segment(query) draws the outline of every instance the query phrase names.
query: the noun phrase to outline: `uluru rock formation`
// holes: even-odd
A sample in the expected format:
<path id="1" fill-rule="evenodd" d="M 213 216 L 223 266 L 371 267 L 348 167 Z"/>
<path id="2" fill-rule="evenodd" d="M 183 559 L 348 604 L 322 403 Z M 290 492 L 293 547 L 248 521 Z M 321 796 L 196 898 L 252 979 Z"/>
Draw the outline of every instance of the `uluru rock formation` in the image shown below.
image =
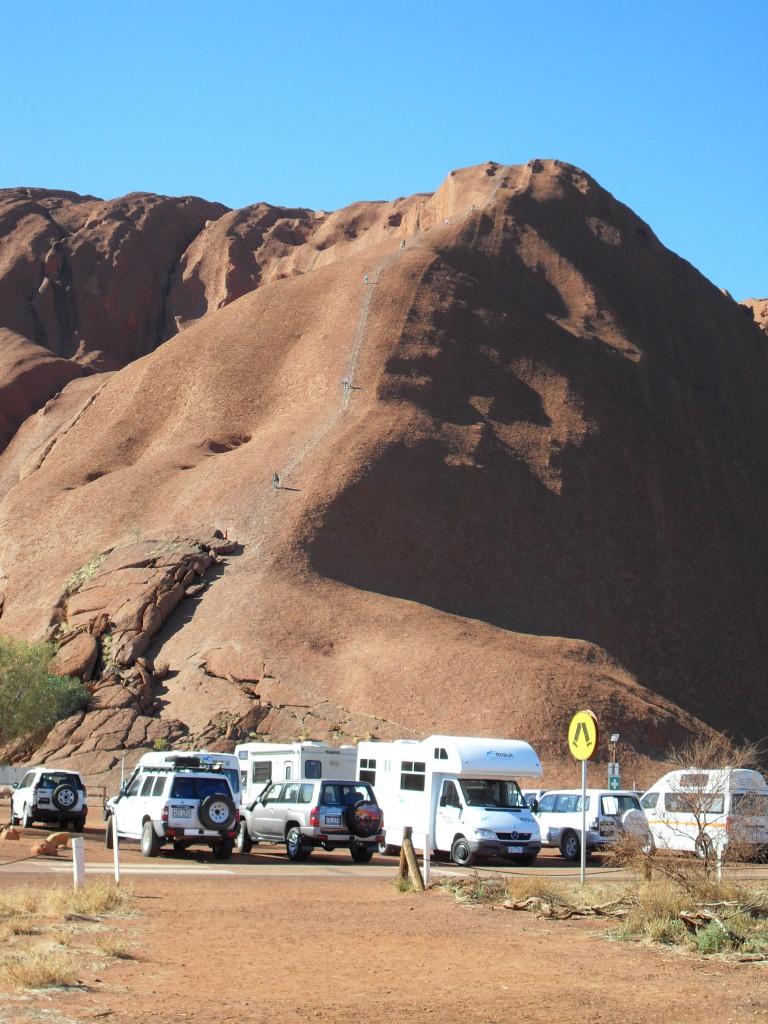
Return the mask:
<path id="1" fill-rule="evenodd" d="M 768 520 L 768 363 L 765 335 L 746 311 L 658 241 L 651 228 L 582 171 L 557 161 L 535 161 L 513 168 L 492 163 L 451 173 L 435 194 L 354 205 L 332 213 L 256 205 L 236 212 L 198 199 L 135 195 L 111 202 L 34 189 L 4 191 L 0 287 L 0 345 L 11 339 L 78 376 L 55 396 L 0 379 L 18 409 L 0 462 L 0 583 L 3 633 L 63 639 L 94 690 L 94 708 L 84 720 L 61 722 L 40 753 L 107 772 L 123 750 L 156 742 L 230 742 L 249 735 L 277 738 L 423 735 L 435 731 L 525 737 L 547 758 L 560 755 L 570 715 L 587 705 L 640 756 L 655 757 L 692 730 L 709 727 L 758 740 L 768 732 L 764 687 Z M 107 707 L 131 713 L 118 730 L 91 728 Z"/>

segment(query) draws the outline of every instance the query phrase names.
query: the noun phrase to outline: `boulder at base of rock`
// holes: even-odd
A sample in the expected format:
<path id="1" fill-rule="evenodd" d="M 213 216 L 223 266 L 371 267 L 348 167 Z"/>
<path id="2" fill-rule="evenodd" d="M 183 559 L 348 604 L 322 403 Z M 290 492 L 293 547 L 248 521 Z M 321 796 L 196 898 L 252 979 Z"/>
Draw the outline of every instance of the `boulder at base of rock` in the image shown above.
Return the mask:
<path id="1" fill-rule="evenodd" d="M 79 633 L 61 647 L 51 662 L 51 671 L 54 675 L 76 677 L 86 681 L 91 679 L 98 655 L 98 645 L 96 639 L 88 633 Z"/>

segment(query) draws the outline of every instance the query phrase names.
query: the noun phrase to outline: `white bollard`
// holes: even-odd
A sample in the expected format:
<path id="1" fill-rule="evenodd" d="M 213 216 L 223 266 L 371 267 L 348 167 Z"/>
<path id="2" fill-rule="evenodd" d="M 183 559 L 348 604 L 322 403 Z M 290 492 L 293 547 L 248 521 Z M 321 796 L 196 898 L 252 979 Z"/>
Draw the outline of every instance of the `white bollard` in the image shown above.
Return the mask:
<path id="1" fill-rule="evenodd" d="M 113 850 L 114 870 L 115 886 L 119 888 L 120 882 L 119 842 L 117 828 L 116 815 L 113 813 L 110 817 L 107 827 L 112 828 Z"/>
<path id="2" fill-rule="evenodd" d="M 84 884 L 85 874 L 84 839 L 81 836 L 72 838 L 73 862 L 73 869 L 74 887 L 77 888 Z"/>

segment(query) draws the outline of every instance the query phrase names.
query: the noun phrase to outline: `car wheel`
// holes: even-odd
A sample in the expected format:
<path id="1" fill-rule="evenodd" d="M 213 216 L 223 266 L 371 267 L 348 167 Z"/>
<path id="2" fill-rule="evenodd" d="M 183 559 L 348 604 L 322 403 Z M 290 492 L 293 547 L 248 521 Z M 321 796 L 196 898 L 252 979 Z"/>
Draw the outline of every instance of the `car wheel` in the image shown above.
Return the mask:
<path id="1" fill-rule="evenodd" d="M 24 828 L 30 828 L 33 826 L 34 820 L 28 806 L 25 806 L 23 810 L 22 817 L 22 824 Z"/>
<path id="2" fill-rule="evenodd" d="M 247 825 L 244 819 L 240 824 L 235 844 L 238 852 L 245 854 L 250 853 L 253 845 L 252 840 L 247 830 Z"/>
<path id="3" fill-rule="evenodd" d="M 201 825 L 205 828 L 218 831 L 232 829 L 237 821 L 237 812 L 233 800 L 224 793 L 210 794 L 202 800 L 198 808 L 198 815 Z"/>
<path id="4" fill-rule="evenodd" d="M 141 839 L 141 852 L 144 857 L 156 857 L 159 853 L 161 845 L 159 840 L 155 832 L 154 827 L 151 821 L 148 821 L 143 824 Z"/>
<path id="5" fill-rule="evenodd" d="M 222 861 L 230 859 L 234 846 L 234 840 L 223 840 L 219 842 L 213 843 L 211 847 L 214 859 Z"/>
<path id="6" fill-rule="evenodd" d="M 398 856 L 400 852 L 400 848 L 396 846 L 389 844 L 384 840 L 381 840 L 377 845 L 377 852 L 383 856 Z"/>
<path id="7" fill-rule="evenodd" d="M 361 864 L 370 862 L 374 851 L 366 847 L 352 846 L 350 850 L 353 861 Z"/>
<path id="8" fill-rule="evenodd" d="M 581 846 L 580 840 L 576 833 L 570 831 L 565 833 L 561 839 L 560 846 L 560 850 L 563 857 L 569 861 L 575 861 L 580 858 Z"/>
<path id="9" fill-rule="evenodd" d="M 463 837 L 459 837 L 454 841 L 451 851 L 451 858 L 453 862 L 460 866 L 465 867 L 471 866 L 475 863 L 477 858 L 475 853 L 471 851 L 468 841 Z"/>
<path id="10" fill-rule="evenodd" d="M 696 857 L 702 860 L 707 860 L 712 857 L 714 850 L 713 844 L 711 839 L 706 833 L 702 832 L 697 837 L 695 841 L 695 851 Z"/>
<path id="11" fill-rule="evenodd" d="M 113 819 L 112 815 L 109 815 L 106 820 L 105 827 L 105 848 L 112 850 L 114 845 L 113 826 Z"/>
<path id="12" fill-rule="evenodd" d="M 52 801 L 54 805 L 59 811 L 66 812 L 71 811 L 77 803 L 78 799 L 77 791 L 74 786 L 68 783 L 62 783 L 53 790 L 52 797 Z"/>
<path id="13" fill-rule="evenodd" d="M 296 827 L 292 827 L 288 832 L 286 836 L 286 850 L 289 860 L 297 862 L 305 860 L 311 851 L 303 845 L 303 837 L 300 829 Z"/>

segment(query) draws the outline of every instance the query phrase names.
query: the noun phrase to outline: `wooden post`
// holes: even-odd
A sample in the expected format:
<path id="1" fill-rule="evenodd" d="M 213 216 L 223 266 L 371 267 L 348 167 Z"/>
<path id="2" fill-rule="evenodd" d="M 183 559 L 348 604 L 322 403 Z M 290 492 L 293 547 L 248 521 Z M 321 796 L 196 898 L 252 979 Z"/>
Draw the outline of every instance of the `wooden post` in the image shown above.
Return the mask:
<path id="1" fill-rule="evenodd" d="M 401 848 L 399 871 L 399 875 L 402 879 L 409 873 L 413 886 L 419 891 L 425 891 L 425 886 L 423 878 L 417 862 L 412 840 L 412 826 L 405 826 L 403 832 L 403 840 Z"/>

